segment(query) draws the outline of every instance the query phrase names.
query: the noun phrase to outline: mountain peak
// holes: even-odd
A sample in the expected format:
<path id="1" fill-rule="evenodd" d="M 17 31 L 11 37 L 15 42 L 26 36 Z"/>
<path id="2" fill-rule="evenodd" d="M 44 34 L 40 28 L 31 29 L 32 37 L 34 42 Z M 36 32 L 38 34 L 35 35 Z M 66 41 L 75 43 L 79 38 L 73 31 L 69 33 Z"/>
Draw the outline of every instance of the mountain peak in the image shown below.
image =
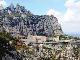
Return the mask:
<path id="1" fill-rule="evenodd" d="M 24 6 L 20 6 L 18 3 L 15 8 L 13 4 L 11 4 L 11 5 L 3 10 L 2 9 L 1 16 L 0 20 L 1 19 L 0 21 L 4 21 L 3 22 L 1 27 L 5 29 L 7 32 L 11 33 L 11 35 L 17 37 L 15 36 L 24 35 L 25 36 L 32 35 L 47 36 L 59 35 L 63 33 L 61 27 L 58 22 L 57 18 L 52 15 L 51 16 L 47 15 L 43 15 L 39 16 L 41 15 L 36 15 L 32 14 L 29 10 L 26 10 Z"/>

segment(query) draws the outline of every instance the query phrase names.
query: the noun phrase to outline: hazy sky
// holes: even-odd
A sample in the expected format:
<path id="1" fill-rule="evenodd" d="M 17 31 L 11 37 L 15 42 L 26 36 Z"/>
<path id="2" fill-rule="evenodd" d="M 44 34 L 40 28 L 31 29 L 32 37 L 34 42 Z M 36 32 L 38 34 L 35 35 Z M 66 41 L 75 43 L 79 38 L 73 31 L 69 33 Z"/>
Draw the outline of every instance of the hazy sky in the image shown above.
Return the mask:
<path id="1" fill-rule="evenodd" d="M 32 12 L 32 13 L 40 15 L 49 14 L 47 15 L 52 14 L 58 18 L 59 22 L 61 25 L 64 32 L 80 32 L 80 0 L 3 0 L 5 1 L 0 0 L 0 5 L 3 4 L 5 6 L 7 6 L 11 4 L 12 2 L 15 6 L 18 2 L 20 5 L 26 6 L 24 7 Z"/>
<path id="2" fill-rule="evenodd" d="M 35 14 L 40 14 L 38 15 L 45 14 L 47 14 L 44 12 L 46 12 L 50 9 L 55 8 L 53 9 L 58 10 L 62 12 L 65 12 L 66 9 L 64 5 L 65 1 L 65 0 L 60 1 L 62 0 L 5 0 L 8 6 L 9 5 L 12 3 L 15 4 L 20 3 L 18 4 L 22 5 L 26 7 L 26 9 L 30 10 Z"/>

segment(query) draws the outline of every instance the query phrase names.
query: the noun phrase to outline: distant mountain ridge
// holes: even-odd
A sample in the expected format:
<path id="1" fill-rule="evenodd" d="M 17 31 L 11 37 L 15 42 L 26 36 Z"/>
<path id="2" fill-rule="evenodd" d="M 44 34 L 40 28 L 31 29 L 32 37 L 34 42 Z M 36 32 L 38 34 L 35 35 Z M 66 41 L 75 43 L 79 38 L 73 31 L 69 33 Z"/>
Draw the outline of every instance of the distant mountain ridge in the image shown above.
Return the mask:
<path id="1" fill-rule="evenodd" d="M 73 32 L 69 33 L 64 33 L 75 37 L 80 37 L 80 32 Z"/>
<path id="2" fill-rule="evenodd" d="M 32 35 L 48 36 L 59 35 L 63 34 L 63 32 L 61 26 L 58 22 L 57 18 L 52 15 L 51 16 L 47 15 L 36 15 L 32 14 L 29 10 L 26 10 L 24 6 L 20 6 L 18 3 L 15 8 L 13 4 L 9 5 L 11 6 L 5 8 L 5 9 L 0 10 L 0 31 L 3 31 L 4 30 L 10 33 L 11 33 L 11 35 L 15 37 L 21 35 L 25 36 Z"/>

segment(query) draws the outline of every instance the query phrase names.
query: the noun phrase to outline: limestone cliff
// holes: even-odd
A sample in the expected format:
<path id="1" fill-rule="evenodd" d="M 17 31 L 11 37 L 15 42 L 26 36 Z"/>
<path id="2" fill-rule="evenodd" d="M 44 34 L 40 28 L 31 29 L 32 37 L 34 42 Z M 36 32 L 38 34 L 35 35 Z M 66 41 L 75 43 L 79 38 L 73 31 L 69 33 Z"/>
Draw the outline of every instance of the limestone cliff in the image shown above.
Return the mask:
<path id="1" fill-rule="evenodd" d="M 60 24 L 58 22 L 57 18 L 52 15 L 51 16 L 47 15 L 35 15 L 30 12 L 31 11 L 24 9 L 26 8 L 17 4 L 15 8 L 14 5 L 10 5 L 10 6 L 5 8 L 5 9 L 0 10 L 0 29 L 1 31 L 4 30 L 10 33 L 11 33 L 12 36 L 16 37 L 18 35 L 28 36 L 29 35 L 35 35 L 46 36 L 50 36 L 63 34 Z"/>

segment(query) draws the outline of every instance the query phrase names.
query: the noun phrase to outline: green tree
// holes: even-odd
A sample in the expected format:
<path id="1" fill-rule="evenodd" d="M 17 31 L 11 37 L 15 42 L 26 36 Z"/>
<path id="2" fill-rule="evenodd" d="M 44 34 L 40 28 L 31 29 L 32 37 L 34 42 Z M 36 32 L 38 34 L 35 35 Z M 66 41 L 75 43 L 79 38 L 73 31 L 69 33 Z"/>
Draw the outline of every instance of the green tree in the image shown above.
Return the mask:
<path id="1" fill-rule="evenodd" d="M 7 55 L 9 55 L 9 56 L 5 58 L 11 57 L 14 58 L 16 58 L 16 60 L 21 60 L 21 57 L 15 57 L 20 55 L 18 55 L 18 51 L 17 53 L 15 47 L 10 45 L 9 42 L 10 41 L 13 39 L 15 39 L 8 33 L 4 32 L 0 32 L 0 60 L 3 60 L 1 59 Z M 16 53 L 11 53 L 14 51 Z M 16 56 L 16 54 L 17 54 L 17 55 Z"/>

